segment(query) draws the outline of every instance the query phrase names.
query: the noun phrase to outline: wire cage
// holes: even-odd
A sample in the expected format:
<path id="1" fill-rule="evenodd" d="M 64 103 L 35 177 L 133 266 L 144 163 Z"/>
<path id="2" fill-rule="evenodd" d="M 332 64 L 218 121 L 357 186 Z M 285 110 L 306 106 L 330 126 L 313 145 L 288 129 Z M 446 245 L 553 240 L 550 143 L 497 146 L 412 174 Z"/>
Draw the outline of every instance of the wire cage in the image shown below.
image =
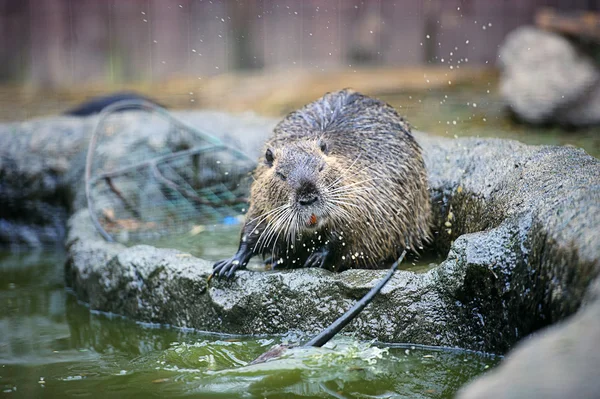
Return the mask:
<path id="1" fill-rule="evenodd" d="M 128 243 L 146 241 L 170 235 L 192 231 L 202 226 L 237 223 L 246 211 L 250 180 L 250 173 L 255 166 L 255 161 L 242 152 L 227 145 L 210 133 L 192 127 L 174 117 L 164 109 L 148 102 L 128 100 L 116 103 L 104 109 L 100 115 L 90 141 L 87 155 L 85 177 L 87 204 L 94 225 L 106 240 Z"/>

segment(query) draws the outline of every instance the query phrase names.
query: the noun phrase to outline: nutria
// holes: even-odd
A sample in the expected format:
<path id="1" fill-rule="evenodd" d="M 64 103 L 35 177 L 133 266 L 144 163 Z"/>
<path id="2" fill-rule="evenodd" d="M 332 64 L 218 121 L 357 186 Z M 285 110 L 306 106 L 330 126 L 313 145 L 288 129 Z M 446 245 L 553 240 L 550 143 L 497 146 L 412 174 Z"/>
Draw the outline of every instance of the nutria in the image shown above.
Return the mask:
<path id="1" fill-rule="evenodd" d="M 327 94 L 318 100 L 289 115 L 275 127 L 273 136 L 266 143 L 264 152 L 254 172 L 254 181 L 251 186 L 250 205 L 237 253 L 233 257 L 215 263 L 212 275 L 231 277 L 237 269 L 245 267 L 252 256 L 258 255 L 269 256 L 268 262 L 277 267 L 322 267 L 337 271 L 353 268 L 384 268 L 405 248 L 417 249 L 429 238 L 430 206 L 426 173 L 420 147 L 412 136 L 409 126 L 392 107 L 379 100 L 348 90 Z"/>

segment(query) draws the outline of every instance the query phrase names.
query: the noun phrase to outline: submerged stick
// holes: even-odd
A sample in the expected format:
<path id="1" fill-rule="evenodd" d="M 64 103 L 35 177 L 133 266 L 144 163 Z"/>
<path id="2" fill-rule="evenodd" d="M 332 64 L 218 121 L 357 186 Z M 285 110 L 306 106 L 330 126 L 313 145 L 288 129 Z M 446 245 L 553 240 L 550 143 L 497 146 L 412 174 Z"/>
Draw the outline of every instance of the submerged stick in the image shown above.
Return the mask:
<path id="1" fill-rule="evenodd" d="M 321 347 L 334 337 L 364 309 L 389 281 L 399 265 L 403 260 L 406 254 L 406 248 L 397 261 L 393 263 L 385 277 L 378 282 L 367 294 L 352 306 L 352 307 L 315 337 L 301 347 Z M 250 363 L 251 364 L 262 363 L 273 358 L 279 357 L 291 346 L 287 345 L 276 345 Z"/>

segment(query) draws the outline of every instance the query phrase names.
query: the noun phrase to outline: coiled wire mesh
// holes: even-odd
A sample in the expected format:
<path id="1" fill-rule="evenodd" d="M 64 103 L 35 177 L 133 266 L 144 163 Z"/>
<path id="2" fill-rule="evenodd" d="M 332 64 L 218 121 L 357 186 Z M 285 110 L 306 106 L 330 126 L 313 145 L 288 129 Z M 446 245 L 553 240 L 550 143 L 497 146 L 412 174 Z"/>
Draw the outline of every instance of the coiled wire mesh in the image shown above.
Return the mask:
<path id="1" fill-rule="evenodd" d="M 110 105 L 101 112 L 90 140 L 86 161 L 85 184 L 88 209 L 95 227 L 107 241 L 137 242 L 193 230 L 205 225 L 235 223 L 246 210 L 251 171 L 256 162 L 242 152 L 227 145 L 210 133 L 192 127 L 170 115 L 165 109 L 148 102 L 136 100 L 127 100 Z"/>

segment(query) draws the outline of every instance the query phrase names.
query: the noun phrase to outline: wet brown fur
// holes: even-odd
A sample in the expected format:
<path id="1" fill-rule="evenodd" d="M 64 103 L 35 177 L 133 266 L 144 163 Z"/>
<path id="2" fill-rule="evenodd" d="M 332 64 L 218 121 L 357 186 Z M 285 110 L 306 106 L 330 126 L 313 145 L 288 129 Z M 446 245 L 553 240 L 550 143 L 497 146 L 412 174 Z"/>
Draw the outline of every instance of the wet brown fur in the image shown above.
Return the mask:
<path id="1" fill-rule="evenodd" d="M 259 254 L 272 257 L 274 263 L 287 267 L 313 266 L 318 265 L 340 271 L 350 268 L 372 268 L 381 267 L 405 248 L 419 249 L 429 237 L 430 211 L 427 178 L 420 147 L 414 139 L 406 122 L 392 107 L 380 101 L 350 90 L 325 94 L 325 96 L 290 114 L 275 127 L 273 136 L 265 143 L 265 152 L 270 149 L 273 159 L 262 156 L 254 173 L 254 181 L 251 188 L 250 205 L 239 250 L 235 257 L 243 268 L 251 256 Z M 300 182 L 313 182 L 320 199 L 313 205 L 304 207 L 298 205 L 298 189 Z M 322 253 L 322 262 L 313 262 L 316 253 Z M 316 228 L 311 226 L 314 216 L 318 219 Z"/>

